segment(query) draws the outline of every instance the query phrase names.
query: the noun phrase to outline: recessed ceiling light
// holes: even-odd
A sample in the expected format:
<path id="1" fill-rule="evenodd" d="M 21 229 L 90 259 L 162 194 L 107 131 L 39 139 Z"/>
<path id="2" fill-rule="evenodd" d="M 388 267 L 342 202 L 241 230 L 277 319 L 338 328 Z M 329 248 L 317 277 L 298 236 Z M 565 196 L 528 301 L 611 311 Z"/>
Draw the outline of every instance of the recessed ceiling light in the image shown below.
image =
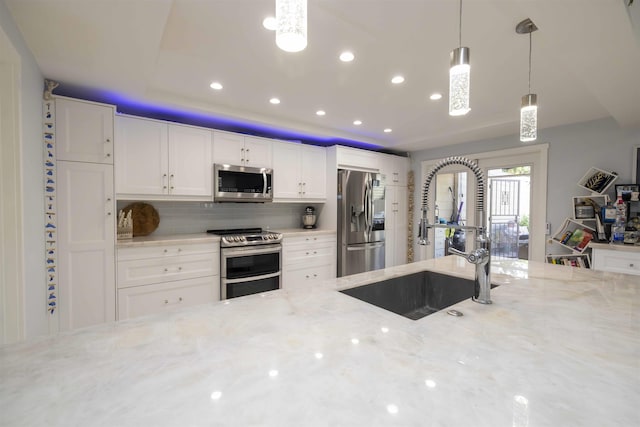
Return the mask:
<path id="1" fill-rule="evenodd" d="M 391 133 L 392 131 L 392 129 L 390 128 L 385 128 L 384 131 L 386 133 Z"/>
<path id="2" fill-rule="evenodd" d="M 275 98 L 272 98 L 268 101 L 272 104 L 280 104 L 280 100 L 279 99 L 274 97 Z"/>
<path id="3" fill-rule="evenodd" d="M 274 16 L 269 16 L 264 19 L 262 23 L 264 28 L 271 31 L 275 31 L 277 27 L 277 22 Z"/>
<path id="4" fill-rule="evenodd" d="M 403 76 L 399 75 L 392 77 L 391 82 L 394 84 L 399 84 L 404 82 L 405 80 L 405 78 Z"/>
<path id="5" fill-rule="evenodd" d="M 357 126 L 358 126 L 362 124 L 362 121 L 360 120 L 356 120 L 352 123 Z"/>
<path id="6" fill-rule="evenodd" d="M 353 53 L 350 51 L 345 51 L 341 53 L 339 57 L 341 61 L 345 62 L 349 62 L 353 61 L 355 57 Z"/>
<path id="7" fill-rule="evenodd" d="M 430 95 L 430 99 L 433 100 L 440 100 L 442 98 L 442 94 L 440 93 L 434 93 Z"/>
<path id="8" fill-rule="evenodd" d="M 221 83 L 217 82 L 213 82 L 210 84 L 210 88 L 216 90 L 221 90 L 223 87 Z"/>
<path id="9" fill-rule="evenodd" d="M 322 116 L 326 115 L 326 112 L 323 110 L 319 110 L 315 113 L 317 114 L 315 115 Z"/>

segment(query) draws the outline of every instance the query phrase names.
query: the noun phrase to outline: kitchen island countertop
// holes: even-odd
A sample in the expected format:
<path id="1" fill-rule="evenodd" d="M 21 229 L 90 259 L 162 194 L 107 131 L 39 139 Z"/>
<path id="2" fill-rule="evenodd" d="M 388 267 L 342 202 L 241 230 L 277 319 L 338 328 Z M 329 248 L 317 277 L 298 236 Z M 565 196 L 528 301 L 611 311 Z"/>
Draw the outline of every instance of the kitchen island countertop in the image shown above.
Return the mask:
<path id="1" fill-rule="evenodd" d="M 245 426 L 387 426 L 640 426 L 640 282 L 637 277 L 532 262 L 500 261 L 492 263 L 493 282 L 502 285 L 492 291 L 493 305 L 480 305 L 467 300 L 454 306 L 465 316 L 451 317 L 444 311 L 413 321 L 336 292 L 340 289 L 429 269 L 471 278 L 474 270 L 460 258 L 451 256 L 323 282 L 312 289 L 280 290 L 162 314 L 103 325 L 0 347 L 0 426 L 203 426 L 212 425 Z"/>

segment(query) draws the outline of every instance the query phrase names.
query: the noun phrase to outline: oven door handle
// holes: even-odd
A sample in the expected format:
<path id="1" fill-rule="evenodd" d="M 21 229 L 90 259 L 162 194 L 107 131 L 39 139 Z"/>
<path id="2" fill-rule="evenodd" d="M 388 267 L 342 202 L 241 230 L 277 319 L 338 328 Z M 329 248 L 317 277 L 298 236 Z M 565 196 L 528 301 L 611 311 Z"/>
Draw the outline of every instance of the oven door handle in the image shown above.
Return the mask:
<path id="1" fill-rule="evenodd" d="M 242 278 L 234 279 L 222 279 L 223 284 L 230 284 L 248 282 L 259 280 L 267 279 L 280 276 L 282 272 L 278 271 L 280 272 L 273 273 L 257 276 L 251 276 Z"/>
<path id="2" fill-rule="evenodd" d="M 277 245 L 277 247 L 270 246 L 268 247 L 259 247 L 251 248 L 245 247 L 223 248 L 222 253 L 223 258 L 228 258 L 241 256 L 256 255 L 274 253 L 281 253 L 282 249 L 281 245 Z"/>
<path id="3" fill-rule="evenodd" d="M 262 175 L 263 177 L 263 196 L 266 196 L 267 194 L 267 175 L 265 170 L 263 169 Z"/>

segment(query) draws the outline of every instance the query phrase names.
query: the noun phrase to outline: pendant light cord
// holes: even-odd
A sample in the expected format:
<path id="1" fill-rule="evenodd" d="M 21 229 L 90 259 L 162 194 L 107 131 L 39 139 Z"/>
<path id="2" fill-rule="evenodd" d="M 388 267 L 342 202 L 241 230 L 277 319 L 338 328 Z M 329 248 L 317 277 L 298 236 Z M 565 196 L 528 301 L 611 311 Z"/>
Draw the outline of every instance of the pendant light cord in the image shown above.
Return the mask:
<path id="1" fill-rule="evenodd" d="M 531 73 L 532 53 L 532 31 L 530 31 L 529 34 L 530 38 L 529 43 L 529 67 L 528 86 L 528 93 L 531 93 Z"/>
<path id="2" fill-rule="evenodd" d="M 462 33 L 462 0 L 460 0 L 459 3 L 459 47 L 462 47 L 461 39 Z"/>

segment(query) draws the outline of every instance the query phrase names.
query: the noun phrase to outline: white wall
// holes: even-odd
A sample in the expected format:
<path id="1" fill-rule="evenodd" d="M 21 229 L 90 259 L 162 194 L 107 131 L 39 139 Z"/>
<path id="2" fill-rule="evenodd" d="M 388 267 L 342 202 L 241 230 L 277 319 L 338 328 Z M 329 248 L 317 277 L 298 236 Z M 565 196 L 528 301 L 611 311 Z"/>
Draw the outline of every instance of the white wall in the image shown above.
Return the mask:
<path id="1" fill-rule="evenodd" d="M 619 176 L 617 183 L 631 183 L 632 155 L 634 146 L 640 145 L 640 127 L 621 129 L 611 117 L 592 121 L 539 130 L 538 141 L 542 143 L 549 143 L 548 181 L 547 186 L 547 222 L 551 223 L 552 232 L 561 225 L 564 218 L 571 215 L 571 196 L 590 194 L 576 184 L 591 166 L 617 172 Z M 524 146 L 516 135 L 489 140 L 483 140 L 446 147 L 440 147 L 411 153 L 411 166 L 416 176 L 421 176 L 421 162 L 425 160 L 439 159 L 453 155 L 466 155 L 474 153 L 491 151 Z M 421 202 L 422 183 L 416 183 L 416 206 Z M 614 192 L 613 185 L 608 195 L 613 198 Z"/>
<path id="2" fill-rule="evenodd" d="M 25 295 L 25 334 L 27 338 L 48 333 L 48 321 L 46 309 L 46 297 L 44 255 L 44 196 L 43 173 L 43 145 L 41 141 L 42 126 L 41 122 L 43 77 L 32 55 L 21 36 L 4 2 L 0 0 L 0 27 L 7 36 L 20 57 L 21 63 L 20 83 L 21 149 L 21 159 L 23 190 L 24 231 Z"/>

